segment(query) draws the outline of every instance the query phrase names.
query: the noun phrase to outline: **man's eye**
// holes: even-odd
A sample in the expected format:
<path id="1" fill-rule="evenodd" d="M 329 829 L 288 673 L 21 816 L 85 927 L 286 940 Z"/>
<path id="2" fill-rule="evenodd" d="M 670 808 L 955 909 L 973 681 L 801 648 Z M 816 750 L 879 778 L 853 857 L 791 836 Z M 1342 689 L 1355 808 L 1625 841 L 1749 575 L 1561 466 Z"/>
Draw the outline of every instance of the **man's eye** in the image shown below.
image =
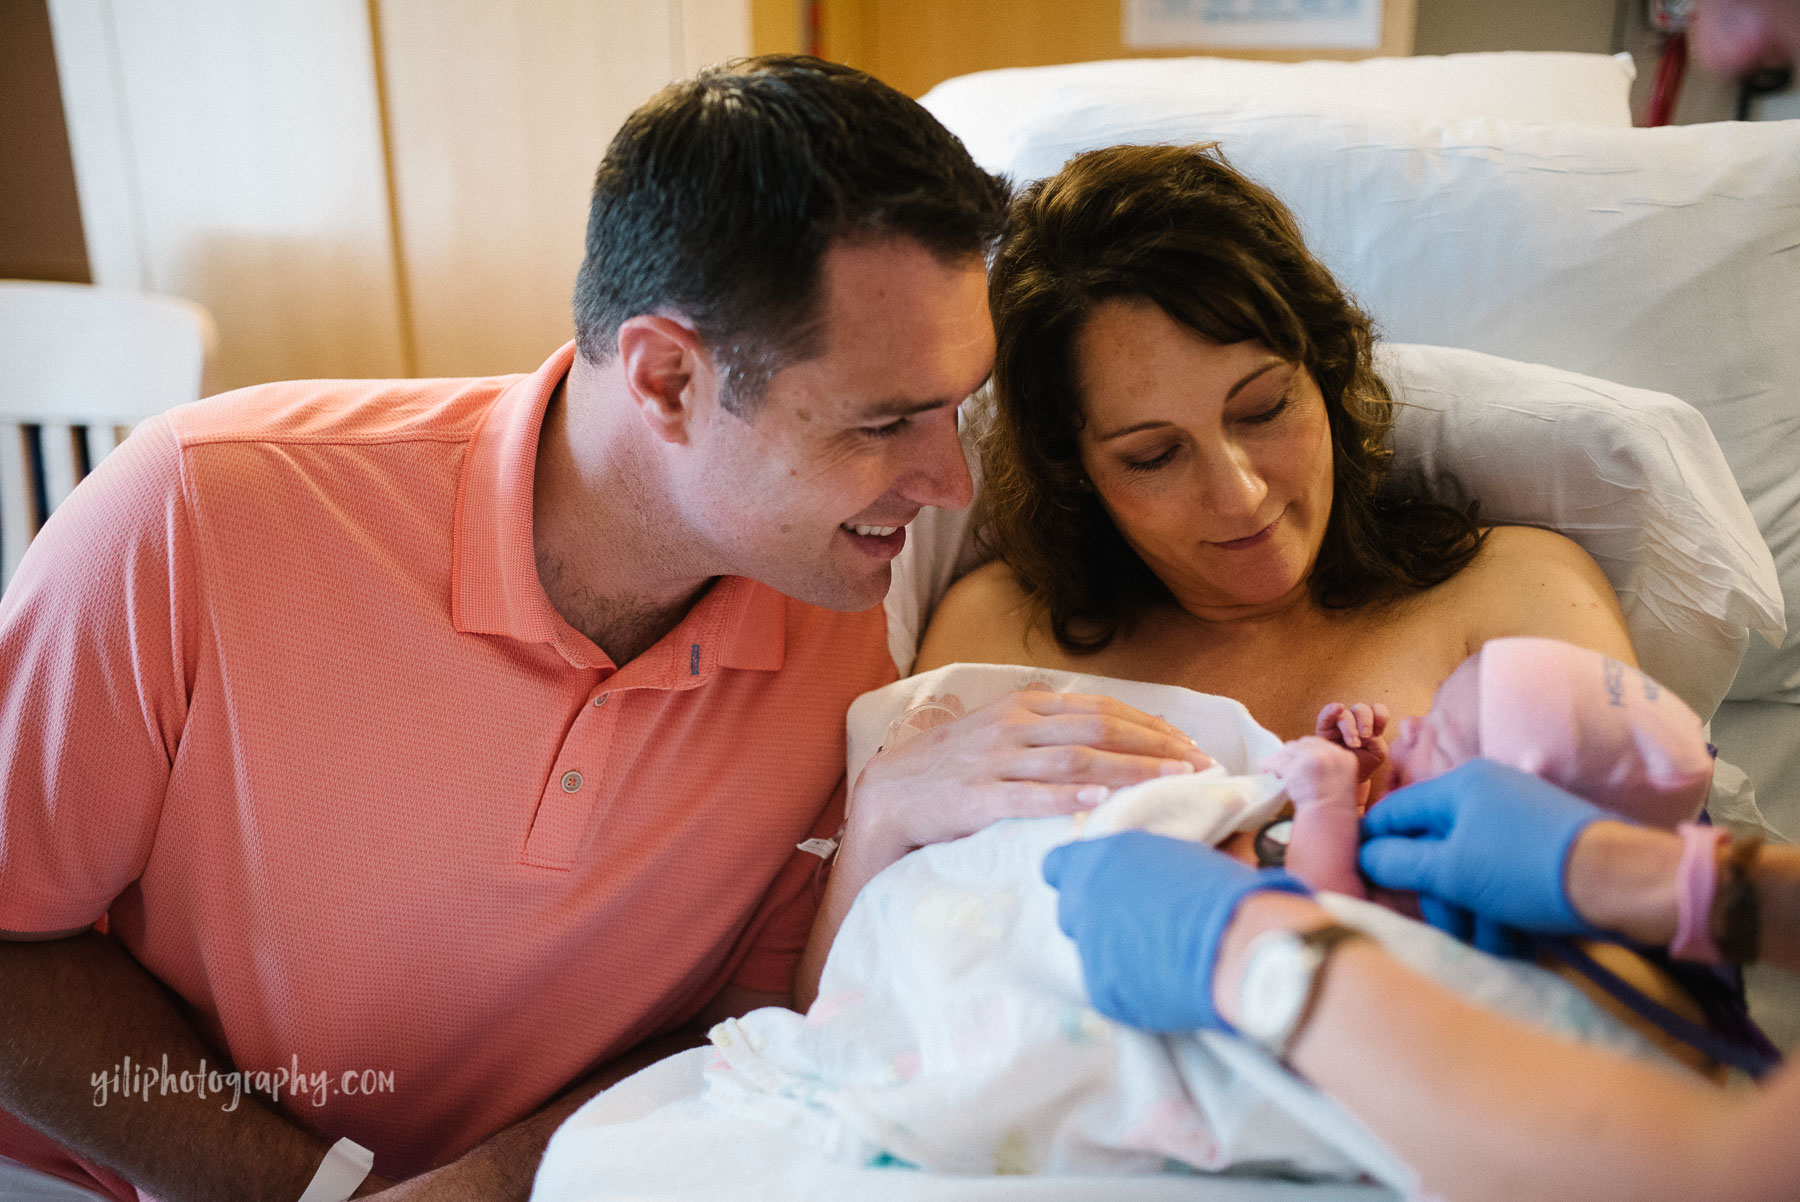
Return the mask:
<path id="1" fill-rule="evenodd" d="M 1155 470 L 1165 465 L 1171 461 L 1176 453 L 1176 447 L 1172 446 L 1150 459 L 1139 460 L 1125 459 L 1124 464 L 1128 470 L 1135 472 L 1147 472 Z"/>
<path id="2" fill-rule="evenodd" d="M 910 416 L 900 418 L 882 425 L 862 428 L 862 434 L 874 439 L 882 439 L 891 437 L 900 433 L 910 425 L 912 420 Z"/>

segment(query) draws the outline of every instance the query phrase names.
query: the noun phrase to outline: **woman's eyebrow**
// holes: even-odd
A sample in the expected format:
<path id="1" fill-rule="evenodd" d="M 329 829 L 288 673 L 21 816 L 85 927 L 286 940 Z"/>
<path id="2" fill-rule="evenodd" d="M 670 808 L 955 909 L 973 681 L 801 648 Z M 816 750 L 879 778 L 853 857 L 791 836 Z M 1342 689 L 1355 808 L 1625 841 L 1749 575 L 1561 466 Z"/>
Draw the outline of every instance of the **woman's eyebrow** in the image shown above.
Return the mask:
<path id="1" fill-rule="evenodd" d="M 1172 425 L 1173 423 L 1161 420 L 1148 420 L 1114 430 L 1105 434 L 1097 436 L 1095 441 L 1101 443 L 1113 440 L 1142 430 Z"/>
<path id="2" fill-rule="evenodd" d="M 1275 358 L 1254 369 L 1236 382 L 1228 391 L 1226 395 L 1226 401 L 1233 399 L 1239 392 L 1253 381 L 1271 370 L 1284 366 L 1295 366 L 1286 360 Z"/>

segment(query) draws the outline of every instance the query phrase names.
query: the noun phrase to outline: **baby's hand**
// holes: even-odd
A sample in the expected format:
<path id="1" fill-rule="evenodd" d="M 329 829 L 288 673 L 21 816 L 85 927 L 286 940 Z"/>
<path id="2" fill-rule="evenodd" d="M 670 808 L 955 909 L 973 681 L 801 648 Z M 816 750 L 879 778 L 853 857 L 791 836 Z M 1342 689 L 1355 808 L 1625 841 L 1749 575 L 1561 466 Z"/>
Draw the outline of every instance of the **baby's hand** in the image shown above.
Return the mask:
<path id="1" fill-rule="evenodd" d="M 1260 762 L 1259 768 L 1281 780 L 1297 812 L 1320 807 L 1343 807 L 1354 813 L 1358 807 L 1358 765 L 1355 753 L 1320 737 L 1308 736 L 1287 743 Z"/>
<path id="2" fill-rule="evenodd" d="M 1384 737 L 1389 721 L 1389 710 L 1383 703 L 1356 703 L 1350 706 L 1335 702 L 1326 705 L 1316 718 L 1315 731 L 1318 737 L 1348 749 L 1356 757 L 1358 782 L 1367 782 L 1388 759 L 1387 743 Z"/>
<path id="3" fill-rule="evenodd" d="M 1262 761 L 1260 767 L 1280 778 L 1295 809 L 1285 860 L 1287 870 L 1313 888 L 1367 897 L 1356 867 L 1360 808 L 1357 753 L 1315 735 L 1289 742 Z"/>

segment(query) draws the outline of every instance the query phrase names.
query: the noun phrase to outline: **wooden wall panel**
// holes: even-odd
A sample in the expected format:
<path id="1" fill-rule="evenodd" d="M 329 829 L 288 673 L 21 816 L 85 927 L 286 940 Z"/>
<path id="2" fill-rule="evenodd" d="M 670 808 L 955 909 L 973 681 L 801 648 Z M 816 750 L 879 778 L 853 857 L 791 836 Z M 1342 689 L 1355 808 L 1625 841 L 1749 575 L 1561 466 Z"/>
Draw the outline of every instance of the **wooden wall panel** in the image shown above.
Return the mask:
<path id="1" fill-rule="evenodd" d="M 667 82 L 711 61 L 749 53 L 749 0 L 524 0 L 498 5 L 485 0 L 376 0 L 401 247 L 420 374 L 455 375 L 530 370 L 571 335 L 570 294 L 583 247 L 586 211 L 593 173 L 611 136 L 627 114 Z"/>
<path id="2" fill-rule="evenodd" d="M 144 288 L 197 300 L 213 312 L 221 332 L 216 381 L 223 387 L 305 375 L 401 375 L 404 362 L 368 14 L 363 0 L 312 0 L 304 4 L 245 4 L 238 0 L 51 0 L 51 14 L 94 282 Z"/>
<path id="3" fill-rule="evenodd" d="M 78 196 L 61 104 L 50 21 L 44 0 L 3 0 L 0 4 L 0 216 L 0 277 L 85 283 L 91 280 L 81 228 Z"/>
<path id="4" fill-rule="evenodd" d="M 917 97 L 941 80 L 977 70 L 1113 58 L 1206 54 L 1287 60 L 1368 57 L 1364 51 L 1212 50 L 1204 46 L 1153 50 L 1125 47 L 1122 41 L 1122 0 L 985 0 L 975 5 L 962 0 L 824 0 L 823 23 L 826 56 L 866 69 L 902 91 Z M 1381 54 L 1404 55 L 1412 53 L 1416 0 L 1385 0 Z M 755 0 L 759 49 L 786 49 L 777 40 L 783 28 L 795 28 L 794 0 Z"/>

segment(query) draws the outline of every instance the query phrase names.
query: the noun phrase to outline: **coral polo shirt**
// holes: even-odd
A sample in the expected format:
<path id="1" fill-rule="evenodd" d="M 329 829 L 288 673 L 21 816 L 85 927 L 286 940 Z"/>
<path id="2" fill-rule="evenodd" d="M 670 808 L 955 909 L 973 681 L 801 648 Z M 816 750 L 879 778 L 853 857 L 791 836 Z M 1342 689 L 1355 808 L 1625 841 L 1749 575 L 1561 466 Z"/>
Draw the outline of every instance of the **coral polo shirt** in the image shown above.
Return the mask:
<path id="1" fill-rule="evenodd" d="M 668 636 L 620 667 L 550 607 L 536 574 L 531 534 L 533 467 L 540 421 L 574 354 L 569 345 L 531 376 L 463 380 L 294 382 L 252 388 L 182 407 L 146 423 L 56 510 L 0 606 L 0 930 L 65 931 L 108 918 L 111 935 L 192 1007 L 202 1031 L 244 1069 L 391 1073 L 392 1090 L 282 1101 L 291 1118 L 329 1141 L 345 1134 L 376 1151 L 375 1171 L 399 1178 L 446 1161 L 531 1111 L 598 1063 L 689 1019 L 725 984 L 785 991 L 813 917 L 818 859 L 795 845 L 836 828 L 842 808 L 846 709 L 856 695 L 894 679 L 882 609 L 840 614 L 799 603 L 745 578 L 720 578 Z M 43 1164 L 8 1122 L 0 1154 Z"/>

